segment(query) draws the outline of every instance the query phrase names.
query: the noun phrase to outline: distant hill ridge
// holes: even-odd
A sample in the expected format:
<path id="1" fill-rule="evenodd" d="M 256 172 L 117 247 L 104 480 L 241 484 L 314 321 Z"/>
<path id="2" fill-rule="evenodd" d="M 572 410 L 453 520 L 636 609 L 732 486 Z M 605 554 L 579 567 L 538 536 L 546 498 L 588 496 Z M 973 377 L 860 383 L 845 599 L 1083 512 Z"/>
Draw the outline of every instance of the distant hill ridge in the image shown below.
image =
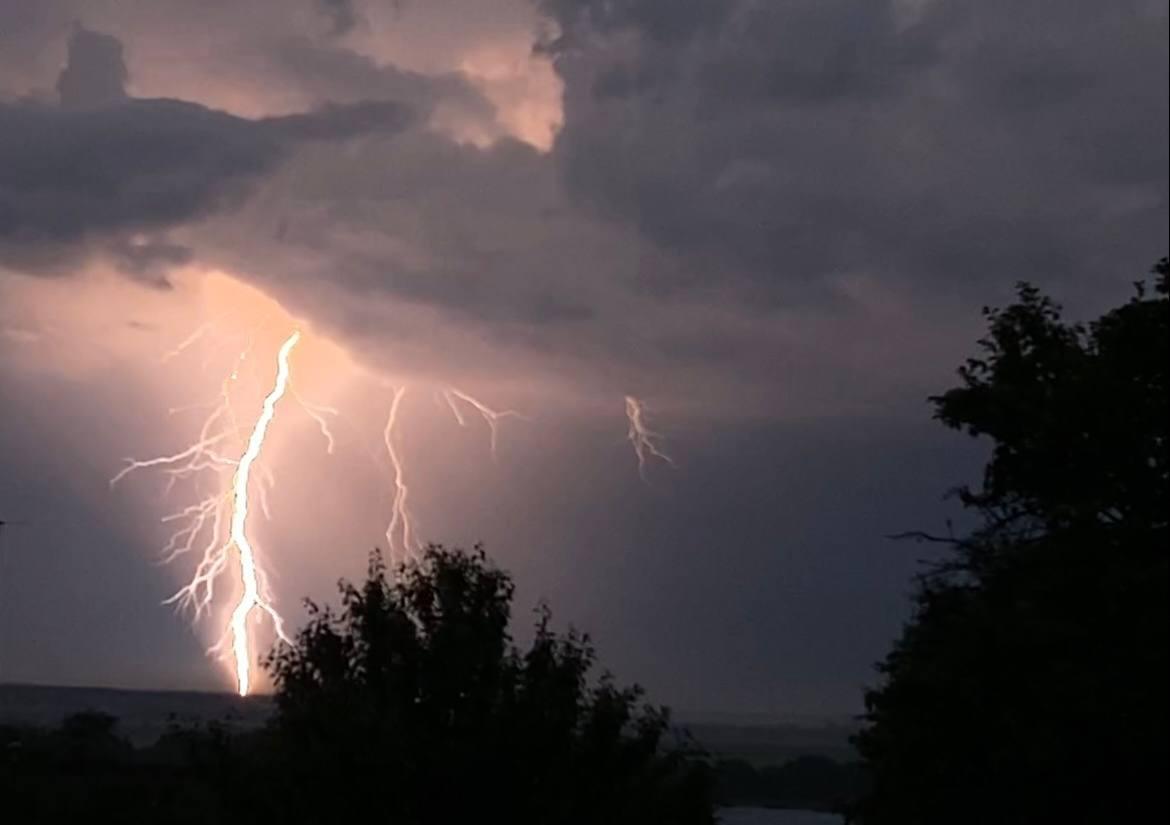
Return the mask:
<path id="1" fill-rule="evenodd" d="M 68 714 L 84 711 L 97 711 L 109 714 L 119 719 L 119 732 L 137 746 L 152 744 L 172 725 L 202 725 L 213 722 L 240 729 L 252 729 L 261 726 L 272 712 L 273 704 L 270 696 L 241 697 L 230 693 L 12 684 L 0 684 L 0 724 L 54 727 Z"/>
<path id="2" fill-rule="evenodd" d="M 117 717 L 121 734 L 138 746 L 151 744 L 172 725 L 204 725 L 212 722 L 243 731 L 261 726 L 273 711 L 272 696 L 260 695 L 242 698 L 232 693 L 197 691 L 136 689 L 18 684 L 0 684 L 0 724 L 54 727 L 68 714 L 84 711 L 99 711 Z M 798 756 L 817 755 L 844 762 L 857 758 L 848 739 L 857 726 L 848 716 L 822 717 L 799 715 L 693 711 L 675 713 L 677 725 L 687 728 L 698 742 L 718 758 L 740 758 L 757 765 L 780 764 Z"/>

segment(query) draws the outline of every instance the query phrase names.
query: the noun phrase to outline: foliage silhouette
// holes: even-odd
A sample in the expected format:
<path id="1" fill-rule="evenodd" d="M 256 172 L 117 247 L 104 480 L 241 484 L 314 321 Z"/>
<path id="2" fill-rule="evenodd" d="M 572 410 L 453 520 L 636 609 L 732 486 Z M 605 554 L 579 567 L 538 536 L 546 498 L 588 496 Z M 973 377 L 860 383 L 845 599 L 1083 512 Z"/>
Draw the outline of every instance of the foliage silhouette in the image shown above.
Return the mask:
<path id="1" fill-rule="evenodd" d="M 368 577 L 361 587 L 343 583 L 341 612 L 310 605 L 311 618 L 291 646 L 277 648 L 266 662 L 276 685 L 277 713 L 270 733 L 280 769 L 272 773 L 286 818 L 308 821 L 370 815 L 401 823 L 507 822 L 576 825 L 713 822 L 707 767 L 685 740 L 667 743 L 671 731 L 667 711 L 642 705 L 640 688 L 619 688 L 607 674 L 591 685 L 588 678 L 596 657 L 586 635 L 553 633 L 548 608 L 539 609 L 532 644 L 523 652 L 513 644 L 508 631 L 514 584 L 477 548 L 470 553 L 433 546 L 391 578 L 380 555 L 371 556 Z"/>
<path id="2" fill-rule="evenodd" d="M 1028 284 L 1019 286 L 1019 302 L 1005 310 L 985 311 L 991 332 L 981 343 L 982 353 L 959 370 L 962 385 L 932 399 L 938 419 L 950 427 L 992 439 L 994 448 L 980 488 L 959 490 L 961 500 L 981 516 L 981 526 L 965 539 L 931 537 L 954 546 L 948 558 L 920 578 L 914 618 L 879 668 L 883 683 L 866 694 L 866 724 L 856 741 L 870 772 L 870 791 L 852 813 L 855 821 L 869 825 L 1136 821 L 1135 814 L 1166 816 L 1167 704 L 1170 694 L 1167 543 L 1168 498 L 1167 441 L 1170 316 L 1165 258 L 1155 268 L 1154 293 L 1139 284 L 1135 298 L 1086 327 L 1062 322 L 1059 307 Z"/>

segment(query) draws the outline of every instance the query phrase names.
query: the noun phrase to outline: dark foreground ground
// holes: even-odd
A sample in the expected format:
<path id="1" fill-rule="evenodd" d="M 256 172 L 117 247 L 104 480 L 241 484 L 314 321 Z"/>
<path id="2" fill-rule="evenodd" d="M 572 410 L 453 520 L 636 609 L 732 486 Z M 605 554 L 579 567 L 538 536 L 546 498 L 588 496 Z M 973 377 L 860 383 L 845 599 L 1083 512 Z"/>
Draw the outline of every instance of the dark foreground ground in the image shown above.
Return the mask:
<path id="1" fill-rule="evenodd" d="M 759 809 L 778 808 L 832 811 L 854 795 L 861 782 L 854 751 L 848 739 L 855 729 L 851 719 L 768 719 L 725 713 L 679 714 L 676 720 L 709 755 L 717 773 L 719 802 L 738 809 L 728 812 L 724 820 L 730 823 L 827 824 L 836 820 L 770 812 Z M 274 710 L 270 696 L 240 697 L 226 693 L 139 690 L 0 684 L 0 729 L 53 729 L 69 715 L 84 712 L 97 712 L 117 718 L 117 735 L 138 749 L 148 749 L 174 728 L 204 729 L 211 724 L 237 733 L 260 729 Z"/>

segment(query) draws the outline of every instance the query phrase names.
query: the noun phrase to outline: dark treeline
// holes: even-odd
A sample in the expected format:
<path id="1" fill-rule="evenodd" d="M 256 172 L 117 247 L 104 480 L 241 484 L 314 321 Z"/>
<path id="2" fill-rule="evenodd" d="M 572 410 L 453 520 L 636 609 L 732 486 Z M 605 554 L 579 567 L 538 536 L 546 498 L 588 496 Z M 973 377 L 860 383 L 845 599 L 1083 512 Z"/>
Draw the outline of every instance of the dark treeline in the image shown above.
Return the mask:
<path id="1" fill-rule="evenodd" d="M 226 767 L 230 738 L 221 730 L 172 730 L 148 748 L 134 748 L 119 733 L 115 717 L 99 712 L 82 712 L 66 717 L 60 727 L 52 730 L 0 725 L 0 788 L 6 813 L 29 822 L 162 822 L 189 823 L 214 822 L 224 815 L 214 771 L 209 769 L 214 762 Z"/>

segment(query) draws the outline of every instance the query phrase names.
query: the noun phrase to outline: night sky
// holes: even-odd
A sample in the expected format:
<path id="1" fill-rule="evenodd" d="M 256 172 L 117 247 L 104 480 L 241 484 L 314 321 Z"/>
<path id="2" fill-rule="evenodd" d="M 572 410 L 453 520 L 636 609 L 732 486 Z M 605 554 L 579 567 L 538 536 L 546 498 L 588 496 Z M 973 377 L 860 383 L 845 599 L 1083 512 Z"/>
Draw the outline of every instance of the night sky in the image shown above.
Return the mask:
<path id="1" fill-rule="evenodd" d="M 949 489 L 977 480 L 986 446 L 933 423 L 927 397 L 949 387 L 982 331 L 981 307 L 1010 302 L 1015 281 L 1032 280 L 1084 319 L 1122 300 L 1168 245 L 1168 28 L 1165 2 L 611 0 L 0 0 L 0 518 L 11 521 L 0 538 L 0 681 L 230 690 L 229 667 L 204 653 L 219 637 L 237 583 L 228 570 L 212 612 L 197 620 L 160 603 L 190 579 L 198 552 L 160 564 L 173 513 L 232 476 L 215 470 L 175 483 L 150 467 L 110 485 L 127 460 L 177 452 L 189 445 L 232 372 L 231 407 L 244 438 L 274 377 L 276 347 L 295 328 L 304 332 L 262 459 L 268 518 L 255 505 L 248 530 L 265 562 L 273 603 L 295 627 L 303 598 L 332 599 L 337 578 L 361 576 L 369 549 L 385 545 L 395 487 L 383 429 L 396 391 L 406 388 L 393 437 L 410 487 L 409 508 L 420 540 L 485 547 L 517 579 L 516 635 L 525 636 L 530 608 L 547 599 L 558 623 L 590 631 L 605 666 L 681 709 L 797 714 L 855 713 L 873 668 L 908 615 L 911 578 L 931 547 L 887 540 L 888 533 L 964 524 Z M 622 402 L 635 396 L 674 466 L 651 457 L 640 476 Z M 502 412 L 494 458 L 486 420 L 465 403 L 463 427 L 445 402 L 453 387 Z M 336 446 L 330 454 L 312 411 L 329 422 Z M 270 626 L 255 623 L 258 649 L 272 642 Z"/>

